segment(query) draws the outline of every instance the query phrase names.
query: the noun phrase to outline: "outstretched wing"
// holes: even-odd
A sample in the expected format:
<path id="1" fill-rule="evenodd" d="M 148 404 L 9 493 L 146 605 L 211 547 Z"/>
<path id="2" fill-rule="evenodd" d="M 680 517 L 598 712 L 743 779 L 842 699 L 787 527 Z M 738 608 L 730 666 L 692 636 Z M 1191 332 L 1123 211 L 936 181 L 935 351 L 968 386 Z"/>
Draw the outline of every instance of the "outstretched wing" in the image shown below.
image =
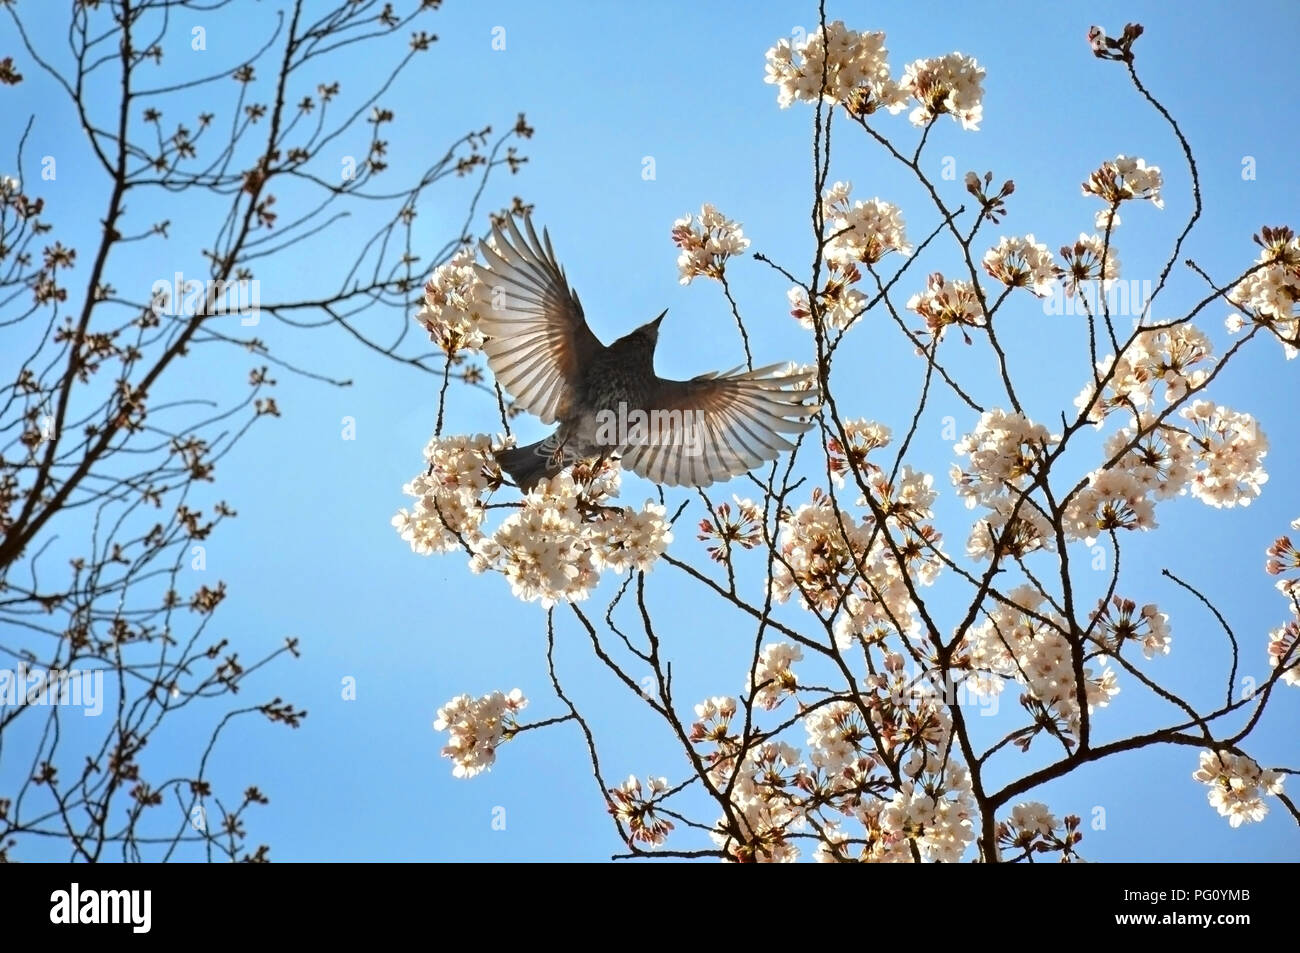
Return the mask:
<path id="1" fill-rule="evenodd" d="M 815 401 L 814 373 L 776 374 L 785 365 L 773 365 L 755 370 L 705 374 L 688 381 L 657 380 L 656 391 L 650 401 L 645 431 L 624 450 L 621 465 L 658 484 L 704 487 L 748 471 L 794 446 L 781 434 L 802 433 L 813 425 L 807 419 L 819 409 Z"/>
<path id="2" fill-rule="evenodd" d="M 569 286 L 545 231 L 540 241 L 528 217 L 523 218 L 527 234 L 522 233 L 510 215 L 504 224 L 494 227 L 495 249 L 485 241 L 479 246 L 487 266 L 475 266 L 487 289 L 487 304 L 480 314 L 480 326 L 488 337 L 484 347 L 488 362 L 500 384 L 522 408 L 540 417 L 544 423 L 553 423 L 565 415 L 574 402 L 581 368 L 604 348 L 587 325 L 580 302 Z"/>

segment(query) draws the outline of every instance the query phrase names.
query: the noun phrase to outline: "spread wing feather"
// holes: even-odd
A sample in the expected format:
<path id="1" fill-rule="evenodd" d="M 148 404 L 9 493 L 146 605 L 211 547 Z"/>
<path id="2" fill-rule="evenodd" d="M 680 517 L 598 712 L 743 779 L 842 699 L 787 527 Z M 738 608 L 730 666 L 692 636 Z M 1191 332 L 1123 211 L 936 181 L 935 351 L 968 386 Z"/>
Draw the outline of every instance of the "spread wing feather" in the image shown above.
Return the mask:
<path id="1" fill-rule="evenodd" d="M 813 373 L 777 374 L 780 364 L 754 370 L 704 374 L 688 381 L 659 380 L 650 402 L 649 421 L 642 438 L 623 450 L 623 466 L 658 484 L 706 486 L 748 471 L 794 446 L 784 435 L 806 432 L 813 425 L 807 419 L 820 408 L 809 400 L 815 398 Z"/>
<path id="2" fill-rule="evenodd" d="M 487 287 L 487 304 L 480 313 L 480 326 L 488 337 L 484 347 L 488 363 L 500 384 L 522 409 L 539 416 L 544 423 L 554 423 L 572 409 L 581 368 L 604 348 L 588 327 L 579 299 L 568 285 L 545 230 L 540 241 L 529 218 L 524 217 L 524 233 L 508 215 L 504 224 L 494 227 L 494 245 L 482 242 L 479 249 L 488 266 L 476 265 L 477 274 Z"/>

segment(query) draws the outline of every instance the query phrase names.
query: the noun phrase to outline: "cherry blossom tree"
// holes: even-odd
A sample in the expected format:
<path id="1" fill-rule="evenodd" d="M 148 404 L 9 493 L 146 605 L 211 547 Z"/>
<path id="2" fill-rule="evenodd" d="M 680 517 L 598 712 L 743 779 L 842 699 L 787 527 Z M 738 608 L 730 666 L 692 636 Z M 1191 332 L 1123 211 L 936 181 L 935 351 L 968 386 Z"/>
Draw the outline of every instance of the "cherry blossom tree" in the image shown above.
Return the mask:
<path id="1" fill-rule="evenodd" d="M 1101 154 L 1086 181 L 1065 183 L 1098 202 L 1092 225 L 1055 252 L 1032 234 L 993 234 L 1016 200 L 1014 181 L 971 170 L 960 206 L 944 194 L 923 160 L 931 130 L 949 122 L 974 135 L 982 122 L 984 68 L 963 52 L 891 64 L 885 36 L 824 17 L 816 30 L 768 49 L 765 72 L 780 108 L 807 109 L 812 123 L 811 269 L 804 273 L 753 250 L 750 267 L 774 269 L 789 282 L 789 314 L 810 333 L 816 427 L 775 463 L 721 488 L 664 491 L 640 508 L 617 501 L 624 479 L 615 460 L 584 461 L 519 499 L 494 458 L 513 443 L 511 407 L 499 389 L 500 434 L 459 435 L 440 402 L 436 429 L 394 525 L 417 554 L 466 555 L 471 572 L 499 573 L 515 598 L 542 604 L 548 652 L 546 719 L 527 722 L 522 691 L 452 698 L 436 715 L 458 778 L 489 770 L 502 744 L 538 729 L 575 723 L 588 752 L 595 788 L 625 849 L 615 856 L 715 857 L 732 861 L 1075 861 L 1083 848 L 1082 818 L 1036 799 L 1038 788 L 1097 762 L 1161 745 L 1187 749 L 1188 773 L 1233 828 L 1279 810 L 1300 822 L 1283 782 L 1293 767 L 1260 765 L 1247 751 L 1276 694 L 1300 685 L 1300 553 L 1284 528 L 1258 569 L 1279 577 L 1278 629 L 1240 633 L 1196 583 L 1166 568 L 1168 587 L 1191 596 L 1220 636 L 1230 663 L 1189 694 L 1166 682 L 1161 661 L 1178 647 L 1176 627 L 1154 593 L 1136 592 L 1123 554 L 1177 496 L 1222 510 L 1246 506 L 1265 490 L 1268 441 L 1255 417 L 1216 402 L 1215 381 L 1243 349 L 1280 345 L 1290 359 L 1300 346 L 1300 241 L 1289 227 L 1261 227 L 1254 252 L 1220 274 L 1182 255 L 1203 208 L 1193 146 L 1138 72 L 1140 25 L 1087 35 L 1099 69 L 1120 69 L 1168 132 L 1171 154 L 1188 168 L 1192 207 L 1140 312 L 1117 315 L 1106 292 L 1122 276 L 1118 240 L 1164 204 L 1162 168 L 1145 158 Z M 602 765 L 627 755 L 570 696 L 554 655 L 558 637 L 582 639 L 616 685 L 642 700 L 683 754 L 648 777 L 610 778 Z M 648 592 L 686 585 L 726 606 L 746 662 L 735 674 L 741 694 L 681 699 L 672 676 L 690 661 L 668 656 Z M 1086 324 L 1086 352 L 1043 355 L 1078 384 L 1073 406 L 1036 410 L 1014 376 L 1005 345 L 1014 308 L 1064 294 Z M 855 335 L 898 333 L 911 345 L 922 381 L 900 434 L 841 397 Z M 478 317 L 494 288 L 471 246 L 431 274 L 417 319 L 455 366 L 482 348 Z M 718 282 L 747 356 L 762 330 L 746 322 L 731 288 L 753 236 L 709 205 L 671 226 L 682 279 Z M 832 133 L 907 169 L 930 201 L 909 211 L 831 178 Z M 925 411 L 939 398 L 961 406 L 974 425 L 954 443 L 949 473 L 926 473 L 911 462 Z M 1129 693 L 1147 695 L 1164 709 L 1163 721 L 1135 726 L 1123 710 Z M 1176 282 L 1194 289 L 1194 304 L 1177 314 L 1155 309 Z M 939 526 L 934 501 L 949 492 L 965 505 L 965 521 Z M 916 263 L 946 245 L 956 268 L 924 276 Z M 1237 671 L 1250 659 L 1269 666 L 1268 677 L 1242 692 Z M 1233 336 L 1220 354 L 1204 328 L 1219 321 Z M 596 609 L 588 597 L 612 574 L 613 598 Z M 1104 573 L 1090 565 L 1098 541 L 1110 555 Z M 1001 700 L 996 733 L 979 717 Z M 966 380 L 970 353 L 990 372 Z"/>

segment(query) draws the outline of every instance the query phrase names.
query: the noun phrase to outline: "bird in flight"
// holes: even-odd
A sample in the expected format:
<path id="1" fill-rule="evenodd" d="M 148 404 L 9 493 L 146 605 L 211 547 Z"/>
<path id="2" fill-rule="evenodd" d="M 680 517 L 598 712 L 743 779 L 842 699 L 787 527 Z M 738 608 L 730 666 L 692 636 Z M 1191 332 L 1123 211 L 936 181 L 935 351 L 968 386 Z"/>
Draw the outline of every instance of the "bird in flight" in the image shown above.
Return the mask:
<path id="1" fill-rule="evenodd" d="M 525 493 L 578 460 L 620 456 L 622 466 L 658 484 L 702 487 L 740 475 L 794 447 L 783 435 L 806 432 L 816 411 L 813 372 L 780 374 L 781 365 L 708 373 L 683 382 L 656 376 L 653 361 L 660 325 L 667 311 L 606 347 L 590 330 L 578 297 L 569 286 L 544 229 L 540 240 L 526 215 L 522 232 L 510 215 L 493 229 L 493 242 L 480 243 L 485 265 L 474 266 L 490 294 L 479 318 L 487 360 L 498 381 L 519 407 L 558 427 L 549 437 L 529 445 L 499 451 L 497 461 Z"/>

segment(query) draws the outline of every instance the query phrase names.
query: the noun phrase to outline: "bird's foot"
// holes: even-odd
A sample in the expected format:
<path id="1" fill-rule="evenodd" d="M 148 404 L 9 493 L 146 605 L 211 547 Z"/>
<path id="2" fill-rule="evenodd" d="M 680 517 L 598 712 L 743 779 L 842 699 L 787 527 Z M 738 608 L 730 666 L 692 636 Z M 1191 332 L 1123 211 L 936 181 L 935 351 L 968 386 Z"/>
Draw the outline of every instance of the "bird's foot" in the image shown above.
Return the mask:
<path id="1" fill-rule="evenodd" d="M 579 500 L 578 507 L 587 521 L 603 520 L 618 515 L 622 515 L 625 510 L 625 507 L 586 502 Z"/>

